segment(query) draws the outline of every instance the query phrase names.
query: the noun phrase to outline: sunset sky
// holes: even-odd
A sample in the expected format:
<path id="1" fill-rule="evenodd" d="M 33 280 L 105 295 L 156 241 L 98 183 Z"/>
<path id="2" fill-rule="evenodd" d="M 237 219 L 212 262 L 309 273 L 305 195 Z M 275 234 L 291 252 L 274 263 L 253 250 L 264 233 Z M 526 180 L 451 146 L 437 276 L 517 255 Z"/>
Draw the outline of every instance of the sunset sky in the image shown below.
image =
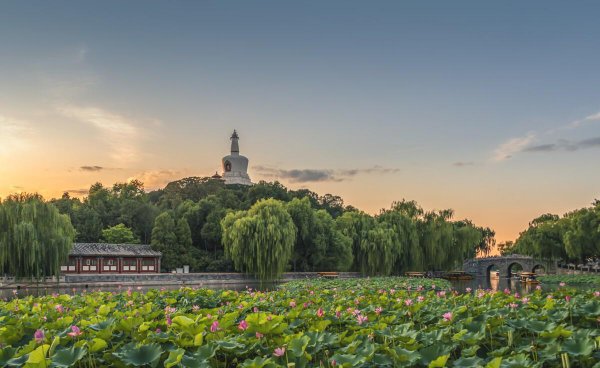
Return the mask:
<path id="1" fill-rule="evenodd" d="M 347 203 L 373 214 L 400 199 L 414 199 L 426 209 L 454 208 L 457 218 L 469 218 L 479 225 L 495 228 L 498 241 L 513 240 L 539 213 L 562 213 L 588 205 L 600 195 L 600 6 L 598 2 L 506 1 L 499 2 L 355 1 L 98 1 L 0 1 L 0 197 L 15 192 L 39 192 L 49 199 L 67 191 L 80 196 L 97 180 L 107 185 L 133 178 L 141 179 L 149 190 L 186 176 L 209 176 L 220 170 L 220 159 L 229 151 L 229 137 L 234 127 L 240 134 L 240 152 L 249 158 L 251 180 L 278 180 L 287 186 L 340 195 Z"/>

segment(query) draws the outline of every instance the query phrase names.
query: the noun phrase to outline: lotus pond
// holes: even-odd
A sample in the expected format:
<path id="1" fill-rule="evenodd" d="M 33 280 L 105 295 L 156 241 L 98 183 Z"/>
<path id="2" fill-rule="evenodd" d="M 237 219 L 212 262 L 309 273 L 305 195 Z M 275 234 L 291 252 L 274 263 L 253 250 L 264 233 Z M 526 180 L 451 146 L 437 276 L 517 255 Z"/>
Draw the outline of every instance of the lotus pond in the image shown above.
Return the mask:
<path id="1" fill-rule="evenodd" d="M 449 284 L 441 280 L 393 278 L 291 282 L 274 291 L 218 291 L 206 289 L 192 289 L 86 293 L 75 295 L 30 296 L 0 302 L 0 366 L 53 367 L 128 367 L 132 366 L 199 367 L 405 367 L 600 367 L 600 291 L 576 291 L 566 285 L 550 293 L 539 290 L 523 296 L 508 291 L 470 290 L 461 294 L 449 290 Z"/>

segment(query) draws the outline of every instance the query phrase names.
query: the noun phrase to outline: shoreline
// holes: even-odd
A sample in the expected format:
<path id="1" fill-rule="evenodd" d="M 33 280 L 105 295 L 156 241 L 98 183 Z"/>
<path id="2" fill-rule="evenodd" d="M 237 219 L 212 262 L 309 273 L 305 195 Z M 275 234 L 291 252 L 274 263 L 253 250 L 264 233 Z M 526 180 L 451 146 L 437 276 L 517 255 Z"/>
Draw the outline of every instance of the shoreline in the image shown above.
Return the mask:
<path id="1" fill-rule="evenodd" d="M 184 274 L 158 273 L 156 274 L 83 274 L 61 276 L 59 281 L 32 282 L 20 280 L 16 280 L 9 282 L 0 282 L 0 290 L 64 288 L 72 287 L 77 288 L 91 289 L 100 287 L 139 286 L 145 287 L 178 286 L 193 286 L 242 284 L 246 283 L 254 285 L 262 283 L 257 278 L 241 273 L 190 273 Z M 266 283 L 274 284 L 301 279 L 315 279 L 321 277 L 318 272 L 292 272 L 283 274 L 281 278 Z M 339 279 L 354 278 L 359 278 L 362 274 L 355 272 L 338 272 Z"/>

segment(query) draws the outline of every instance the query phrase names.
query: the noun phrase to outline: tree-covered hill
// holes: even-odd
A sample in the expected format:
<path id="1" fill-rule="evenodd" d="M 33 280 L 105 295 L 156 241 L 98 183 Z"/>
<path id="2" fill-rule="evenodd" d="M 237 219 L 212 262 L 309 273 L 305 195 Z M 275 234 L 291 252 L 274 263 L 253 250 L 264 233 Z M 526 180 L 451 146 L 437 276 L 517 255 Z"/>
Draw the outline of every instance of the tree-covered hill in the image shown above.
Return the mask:
<path id="1" fill-rule="evenodd" d="M 353 270 L 369 274 L 396 274 L 409 270 L 441 270 L 460 266 L 463 259 L 474 256 L 477 252 L 489 252 L 494 242 L 494 233 L 491 229 L 478 227 L 468 220 L 453 221 L 453 210 L 425 211 L 413 201 L 394 202 L 391 207 L 374 216 L 362 212 L 351 206 L 345 206 L 342 198 L 331 194 L 320 195 L 307 189 L 290 190 L 278 182 L 260 182 L 252 186 L 225 186 L 222 181 L 210 178 L 190 177 L 169 183 L 162 189 L 146 192 L 139 181 L 115 184 L 110 188 L 98 183 L 92 185 L 87 196 L 81 200 L 66 193 L 61 198 L 50 200 L 62 213 L 68 215 L 76 231 L 76 241 L 85 242 L 110 241 L 114 239 L 126 239 L 133 243 L 148 243 L 164 253 L 162 266 L 167 270 L 186 264 L 194 271 L 234 271 L 234 263 L 240 267 L 235 255 L 248 253 L 227 251 L 224 247 L 234 247 L 233 239 L 244 239 L 246 246 L 257 246 L 258 251 L 264 248 L 250 241 L 261 242 L 259 237 L 250 238 L 248 234 L 257 234 L 262 229 L 241 226 L 282 226 L 275 217 L 274 208 L 283 208 L 291 220 L 295 231 L 286 232 L 291 236 L 292 251 L 285 261 L 285 269 L 295 271 Z M 267 199 L 271 200 L 269 207 L 260 211 L 254 208 Z M 260 222 L 249 217 L 257 213 L 262 215 Z M 223 234 L 228 234 L 229 240 L 223 238 Z M 281 244 L 288 242 L 282 238 Z"/>

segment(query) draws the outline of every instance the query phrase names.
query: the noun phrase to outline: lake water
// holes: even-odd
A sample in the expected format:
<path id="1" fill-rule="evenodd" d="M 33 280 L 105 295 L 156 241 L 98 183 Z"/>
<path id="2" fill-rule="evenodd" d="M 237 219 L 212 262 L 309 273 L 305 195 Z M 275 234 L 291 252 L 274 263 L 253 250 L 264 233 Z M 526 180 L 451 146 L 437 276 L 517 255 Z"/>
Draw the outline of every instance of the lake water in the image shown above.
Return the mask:
<path id="1" fill-rule="evenodd" d="M 17 292 L 17 296 L 38 295 L 45 295 L 54 293 L 63 294 L 78 294 L 84 291 L 89 292 L 99 290 L 103 291 L 118 292 L 126 291 L 130 287 L 135 291 L 142 291 L 150 289 L 178 289 L 184 286 L 179 284 L 173 285 L 162 285 L 152 286 L 144 285 L 138 286 L 134 285 L 122 286 L 104 286 L 100 288 L 86 287 L 77 287 L 75 288 L 62 284 L 57 287 L 31 288 L 20 288 Z M 523 294 L 535 291 L 537 285 L 523 284 L 518 280 L 503 278 L 498 279 L 478 278 L 471 280 L 452 281 L 453 288 L 460 292 L 464 292 L 468 288 L 475 290 L 479 288 L 501 291 L 508 288 L 509 290 Z M 274 290 L 279 285 L 276 283 L 270 283 L 261 285 L 258 283 L 210 283 L 208 284 L 195 285 L 191 287 L 200 287 L 218 290 L 244 290 L 248 287 L 258 290 Z M 15 289 L 0 289 L 0 298 L 4 299 L 13 298 Z M 557 284 L 542 284 L 543 290 L 553 290 L 559 287 Z M 580 289 L 591 289 L 595 287 L 587 285 L 581 286 L 568 285 Z"/>

